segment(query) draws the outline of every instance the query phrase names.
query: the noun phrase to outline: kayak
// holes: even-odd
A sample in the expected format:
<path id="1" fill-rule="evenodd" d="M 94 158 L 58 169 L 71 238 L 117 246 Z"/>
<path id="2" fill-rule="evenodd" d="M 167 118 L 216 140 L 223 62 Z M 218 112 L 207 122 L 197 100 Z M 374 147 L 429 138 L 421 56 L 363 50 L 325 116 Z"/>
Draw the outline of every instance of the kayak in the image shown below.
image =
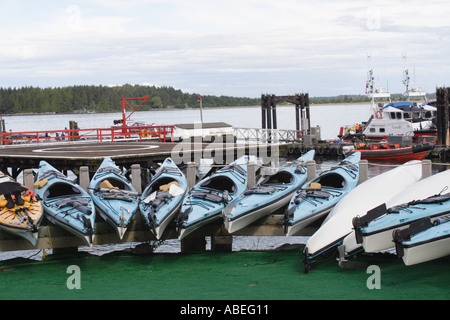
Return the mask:
<path id="1" fill-rule="evenodd" d="M 39 165 L 39 170 L 37 180 L 35 184 L 36 193 L 41 198 L 44 209 L 44 213 L 48 220 L 58 226 L 76 235 L 87 245 L 91 246 L 94 238 L 95 216 L 95 206 L 89 194 L 77 184 L 72 181 L 59 171 L 45 161 L 41 161 Z"/>
<path id="2" fill-rule="evenodd" d="M 44 215 L 43 210 L 42 202 L 38 200 L 33 191 L 27 188 L 10 177 L 0 172 L 0 229 L 28 240 L 34 247 L 37 243 L 38 235 L 38 230 Z"/>
<path id="3" fill-rule="evenodd" d="M 290 200 L 283 223 L 286 236 L 291 236 L 313 222 L 329 213 L 336 204 L 358 185 L 359 175 L 359 169 L 360 153 L 356 152 L 341 161 L 339 165 L 322 173 L 316 178 L 312 180 L 299 189 Z"/>
<path id="4" fill-rule="evenodd" d="M 160 239 L 166 227 L 174 218 L 179 211 L 184 197 L 187 191 L 187 180 L 185 176 L 171 158 L 167 158 L 160 167 L 156 171 L 150 182 L 144 190 L 142 194 L 139 206 L 141 214 L 146 223 L 157 239 Z"/>
<path id="5" fill-rule="evenodd" d="M 220 169 L 210 176 L 204 179 L 191 188 L 184 198 L 177 221 L 178 238 L 182 239 L 195 230 L 205 225 L 222 217 L 222 210 L 236 201 L 239 197 L 247 188 L 247 170 L 248 156 L 243 156 L 232 163 Z"/>
<path id="6" fill-rule="evenodd" d="M 334 207 L 321 226 L 309 239 L 304 250 L 304 254 L 305 272 L 314 267 L 314 258 L 337 246 L 341 245 L 344 238 L 353 231 L 352 219 L 356 216 L 366 212 L 382 203 L 388 201 L 407 188 L 420 180 L 422 175 L 422 166 L 421 161 L 414 160 L 406 163 L 367 180 L 356 187 L 351 191 Z"/>
<path id="7" fill-rule="evenodd" d="M 395 229 L 405 229 L 412 222 L 425 217 L 430 217 L 434 219 L 447 214 L 450 209 L 450 195 L 441 194 L 442 191 L 446 189 L 450 180 L 450 169 L 442 172 L 435 174 L 412 185 L 383 205 L 370 211 L 366 215 L 359 217 L 355 217 L 352 222 L 354 229 L 354 234 L 356 242 L 362 246 L 366 252 L 374 252 L 393 247 L 392 234 Z"/>
<path id="8" fill-rule="evenodd" d="M 120 169 L 111 158 L 107 157 L 103 161 L 93 177 L 89 185 L 89 193 L 99 213 L 114 229 L 117 233 L 120 239 L 122 239 L 127 229 L 129 223 L 137 211 L 139 203 L 139 194 L 135 189 L 131 182 L 128 180 Z"/>
<path id="9" fill-rule="evenodd" d="M 428 217 L 414 222 L 406 229 L 396 229 L 393 234 L 397 256 L 403 259 L 405 265 L 413 265 L 440 258 L 445 256 L 450 255 L 450 215 L 447 215 L 434 220 Z"/>
<path id="10" fill-rule="evenodd" d="M 241 229 L 264 216 L 269 214 L 287 204 L 292 196 L 301 185 L 306 182 L 307 176 L 306 161 L 314 159 L 315 150 L 311 150 L 300 157 L 288 166 L 280 170 L 273 175 L 267 176 L 259 183 L 251 188 L 247 189 L 234 203 L 223 210 L 224 225 L 228 232 L 232 233 Z"/>

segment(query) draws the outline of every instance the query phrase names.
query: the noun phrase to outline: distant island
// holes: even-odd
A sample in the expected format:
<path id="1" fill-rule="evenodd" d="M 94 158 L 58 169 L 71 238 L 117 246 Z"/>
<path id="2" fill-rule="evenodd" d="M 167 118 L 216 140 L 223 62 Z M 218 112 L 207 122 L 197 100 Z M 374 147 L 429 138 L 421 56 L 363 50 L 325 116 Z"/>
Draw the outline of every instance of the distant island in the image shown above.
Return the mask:
<path id="1" fill-rule="evenodd" d="M 98 112 L 112 112 L 121 111 L 121 96 L 130 98 L 147 96 L 151 99 L 143 105 L 139 110 L 145 110 L 171 108 L 199 108 L 199 93 L 184 93 L 180 90 L 172 87 L 161 87 L 125 84 L 121 86 L 101 86 L 86 85 L 50 88 L 29 87 L 13 88 L 0 88 L 0 113 L 6 114 L 53 113 Z M 254 98 L 204 95 L 201 100 L 204 108 L 213 107 L 254 106 L 261 104 L 260 97 Z M 340 95 L 329 97 L 310 97 L 310 104 L 370 102 L 366 95 Z M 401 94 L 391 95 L 393 100 L 401 100 Z"/>

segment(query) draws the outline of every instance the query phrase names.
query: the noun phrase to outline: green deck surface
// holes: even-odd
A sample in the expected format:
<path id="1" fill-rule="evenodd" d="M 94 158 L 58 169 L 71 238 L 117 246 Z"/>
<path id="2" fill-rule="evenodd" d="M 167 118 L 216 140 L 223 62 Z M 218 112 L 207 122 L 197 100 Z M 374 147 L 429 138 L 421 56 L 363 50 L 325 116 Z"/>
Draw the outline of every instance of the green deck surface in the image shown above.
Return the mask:
<path id="1" fill-rule="evenodd" d="M 202 300 L 206 299 L 219 300 L 245 300 L 350 299 L 446 299 L 450 298 L 450 288 L 449 257 L 413 266 L 405 266 L 401 260 L 389 255 L 370 257 L 362 257 L 358 259 L 380 267 L 381 289 L 368 289 L 366 282 L 371 275 L 366 268 L 352 270 L 340 268 L 334 258 L 317 262 L 317 268 L 304 275 L 300 249 L 286 251 L 245 251 L 224 253 L 210 252 L 191 254 L 155 254 L 140 256 L 125 252 L 117 252 L 101 256 L 94 256 L 84 253 L 62 256 L 50 255 L 43 262 L 24 259 L 15 259 L 0 262 L 0 299 L 52 299 L 121 299 Z M 80 267 L 80 279 L 81 289 L 68 289 L 66 283 L 72 273 L 67 273 L 67 268 L 72 265 Z"/>

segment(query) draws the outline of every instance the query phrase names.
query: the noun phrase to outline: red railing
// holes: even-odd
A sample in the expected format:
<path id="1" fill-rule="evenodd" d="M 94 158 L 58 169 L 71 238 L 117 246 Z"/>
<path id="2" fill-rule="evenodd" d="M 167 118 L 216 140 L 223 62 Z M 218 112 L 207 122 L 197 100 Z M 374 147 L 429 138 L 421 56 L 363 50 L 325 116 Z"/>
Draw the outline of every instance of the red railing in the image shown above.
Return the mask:
<path id="1" fill-rule="evenodd" d="M 4 132 L 0 133 L 0 144 L 4 145 L 22 143 L 34 143 L 63 141 L 96 140 L 100 142 L 108 141 L 113 142 L 117 139 L 134 139 L 139 141 L 150 140 L 156 140 L 159 142 L 173 142 L 173 138 L 174 126 L 162 126 L 121 126 L 106 128 L 75 129 L 40 131 L 12 132 Z"/>

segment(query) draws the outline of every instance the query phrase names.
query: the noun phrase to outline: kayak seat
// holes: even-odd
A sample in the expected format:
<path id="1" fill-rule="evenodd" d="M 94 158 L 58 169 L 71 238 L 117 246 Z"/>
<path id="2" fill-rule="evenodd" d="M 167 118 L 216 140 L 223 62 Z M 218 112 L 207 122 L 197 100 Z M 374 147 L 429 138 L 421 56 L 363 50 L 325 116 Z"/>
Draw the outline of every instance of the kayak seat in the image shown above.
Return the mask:
<path id="1" fill-rule="evenodd" d="M 109 179 L 104 180 L 100 183 L 99 187 L 101 188 L 116 189 L 129 189 L 129 187 L 122 181 L 118 179 L 113 178 L 109 178 Z"/>
<path id="2" fill-rule="evenodd" d="M 341 189 L 345 187 L 345 184 L 346 186 L 345 180 L 342 176 L 342 175 L 331 172 L 323 175 L 319 177 L 315 180 L 315 182 L 320 183 L 322 187 L 326 187 L 333 188 Z"/>
<path id="3" fill-rule="evenodd" d="M 274 184 L 289 184 L 293 182 L 293 175 L 290 173 L 286 171 L 280 171 L 273 175 L 267 177 L 260 183 L 263 184 L 267 185 Z"/>
<path id="4" fill-rule="evenodd" d="M 212 177 L 200 185 L 202 188 L 209 189 L 209 190 L 221 192 L 226 191 L 229 193 L 234 193 L 236 192 L 236 188 L 235 184 L 230 178 L 223 176 L 214 176 L 216 177 Z"/>
<path id="5" fill-rule="evenodd" d="M 44 198 L 51 198 L 58 197 L 66 195 L 78 195 L 82 194 L 81 191 L 71 185 L 70 184 L 57 182 L 51 186 L 47 189 L 44 195 Z"/>
<path id="6" fill-rule="evenodd" d="M 276 189 L 270 186 L 262 185 L 258 185 L 249 189 L 244 192 L 244 195 L 257 194 L 271 194 L 275 192 L 276 190 Z"/>
<path id="7" fill-rule="evenodd" d="M 161 191 L 161 186 L 168 185 L 177 181 L 174 179 L 169 177 L 165 177 L 163 178 L 157 179 L 145 193 L 143 196 L 146 197 L 156 191 Z"/>

